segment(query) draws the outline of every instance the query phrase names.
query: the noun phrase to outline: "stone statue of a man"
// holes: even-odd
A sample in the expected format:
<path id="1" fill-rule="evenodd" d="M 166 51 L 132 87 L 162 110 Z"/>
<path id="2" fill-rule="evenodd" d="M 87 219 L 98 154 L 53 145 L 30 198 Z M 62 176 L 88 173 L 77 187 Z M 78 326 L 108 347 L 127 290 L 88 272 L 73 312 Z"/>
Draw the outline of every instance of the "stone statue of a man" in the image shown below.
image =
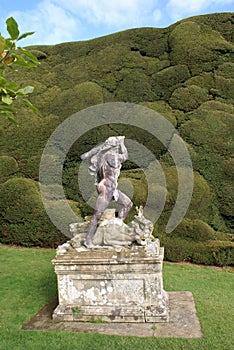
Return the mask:
<path id="1" fill-rule="evenodd" d="M 119 211 L 118 216 L 123 221 L 126 217 L 133 204 L 129 197 L 117 189 L 118 183 L 118 178 L 122 164 L 128 157 L 128 153 L 124 143 L 124 136 L 118 136 L 116 137 L 110 137 L 102 144 L 92 149 L 88 152 L 82 155 L 81 158 L 83 160 L 91 158 L 91 165 L 89 169 L 90 173 L 96 177 L 96 186 L 98 195 L 93 216 L 90 222 L 87 235 L 84 243 L 87 248 L 94 248 L 93 237 L 96 231 L 98 222 L 103 213 L 111 201 L 113 199 L 124 207 Z"/>

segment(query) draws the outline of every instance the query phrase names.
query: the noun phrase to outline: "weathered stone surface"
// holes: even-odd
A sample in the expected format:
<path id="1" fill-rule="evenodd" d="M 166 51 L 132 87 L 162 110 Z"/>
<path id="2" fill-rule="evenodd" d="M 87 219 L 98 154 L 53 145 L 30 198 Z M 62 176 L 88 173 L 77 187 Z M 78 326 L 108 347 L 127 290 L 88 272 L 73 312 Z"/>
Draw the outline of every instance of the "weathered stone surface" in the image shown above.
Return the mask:
<path id="1" fill-rule="evenodd" d="M 54 301 L 46 305 L 26 323 L 21 328 L 25 330 L 56 330 L 101 334 L 127 336 L 146 337 L 179 338 L 201 338 L 202 336 L 201 328 L 199 320 L 197 316 L 196 309 L 193 296 L 191 292 L 168 292 L 170 308 L 170 315 L 169 322 L 159 323 L 144 322 L 132 323 L 110 323 L 112 322 L 104 323 L 88 322 L 73 321 L 73 322 L 66 321 L 56 322 L 52 319 L 52 314 L 57 304 L 57 300 Z"/>
<path id="2" fill-rule="evenodd" d="M 116 251 L 113 247 L 100 247 L 93 249 L 88 249 L 84 247 L 72 248 L 68 242 L 65 250 L 58 249 L 56 257 L 53 261 L 58 282 L 58 288 L 59 304 L 53 314 L 53 319 L 57 321 L 84 321 L 98 319 L 109 322 L 168 322 L 169 318 L 168 294 L 163 290 L 162 277 L 163 248 L 159 248 L 159 241 L 151 242 L 152 247 L 147 250 L 145 246 L 133 245 L 129 247 L 122 247 L 120 251 Z"/>
<path id="3" fill-rule="evenodd" d="M 153 235 L 153 226 L 152 222 L 144 217 L 143 212 L 143 206 L 136 207 L 137 213 L 134 218 L 128 225 L 124 223 L 122 219 L 116 217 L 115 209 L 106 209 L 99 220 L 95 234 L 92 240 L 92 248 L 102 246 L 106 246 L 113 247 L 117 250 L 121 250 L 121 247 L 130 245 L 135 242 L 139 245 L 148 246 L 148 252 L 154 254 L 152 255 L 158 254 L 157 247 L 159 244 Z M 78 223 L 74 223 L 70 224 L 70 232 L 74 237 L 68 242 L 72 247 L 77 248 L 85 245 L 85 240 L 88 234 L 89 222 L 82 222 Z M 67 242 L 57 249 L 65 252 L 68 247 Z"/>

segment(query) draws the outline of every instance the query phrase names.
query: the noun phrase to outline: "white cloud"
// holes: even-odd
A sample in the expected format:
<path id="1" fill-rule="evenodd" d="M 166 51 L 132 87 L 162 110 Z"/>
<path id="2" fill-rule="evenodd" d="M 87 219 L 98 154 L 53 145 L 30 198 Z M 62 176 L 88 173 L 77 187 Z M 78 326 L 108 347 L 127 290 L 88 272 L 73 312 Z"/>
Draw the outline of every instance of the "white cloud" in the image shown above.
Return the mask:
<path id="1" fill-rule="evenodd" d="M 139 26 L 146 23 L 151 17 L 152 21 L 152 14 L 155 9 L 157 9 L 157 0 L 88 0 L 53 0 L 58 4 L 72 13 L 77 15 L 89 23 L 100 25 L 100 24 L 115 27 L 127 26 L 130 27 L 135 25 Z"/>
<path id="2" fill-rule="evenodd" d="M 162 11 L 159 9 L 155 9 L 152 13 L 152 17 L 154 22 L 157 23 L 162 19 Z"/>
<path id="3" fill-rule="evenodd" d="M 186 16 L 190 15 L 194 15 L 198 13 L 204 13 L 208 8 L 212 9 L 212 6 L 221 6 L 221 7 L 226 5 L 231 4 L 234 2 L 233 0 L 191 0 L 186 2 L 185 0 L 169 0 L 167 5 L 167 9 L 170 16 L 175 20 L 183 18 Z"/>
<path id="4" fill-rule="evenodd" d="M 79 21 L 72 16 L 72 14 L 68 13 L 66 10 L 49 0 L 44 0 L 40 2 L 34 10 L 21 12 L 22 11 L 17 11 L 10 14 L 18 21 L 20 29 L 21 33 L 29 31 L 35 31 L 35 34 L 31 38 L 29 37 L 22 42 L 22 46 L 26 41 L 27 45 L 34 44 L 53 44 L 62 42 L 75 40 L 74 33 L 78 33 L 81 27 Z"/>

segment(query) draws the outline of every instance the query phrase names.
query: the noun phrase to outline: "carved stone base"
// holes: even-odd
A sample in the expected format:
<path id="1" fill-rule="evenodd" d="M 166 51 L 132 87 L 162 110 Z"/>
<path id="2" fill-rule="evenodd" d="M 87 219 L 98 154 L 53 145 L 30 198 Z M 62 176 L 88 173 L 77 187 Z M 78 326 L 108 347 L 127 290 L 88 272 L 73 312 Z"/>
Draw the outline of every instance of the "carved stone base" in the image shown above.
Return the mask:
<path id="1" fill-rule="evenodd" d="M 145 248 L 134 243 L 131 247 L 123 247 L 119 253 L 112 247 L 101 247 L 93 249 L 88 249 L 81 247 L 76 249 L 58 250 L 56 258 L 52 261 L 55 266 L 55 271 L 57 275 L 59 303 L 53 314 L 53 319 L 57 321 L 87 321 L 91 320 L 99 322 L 105 321 L 110 322 L 165 322 L 169 321 L 169 314 L 168 295 L 163 289 L 162 274 L 163 248 L 159 248 L 157 255 L 147 255 Z"/>

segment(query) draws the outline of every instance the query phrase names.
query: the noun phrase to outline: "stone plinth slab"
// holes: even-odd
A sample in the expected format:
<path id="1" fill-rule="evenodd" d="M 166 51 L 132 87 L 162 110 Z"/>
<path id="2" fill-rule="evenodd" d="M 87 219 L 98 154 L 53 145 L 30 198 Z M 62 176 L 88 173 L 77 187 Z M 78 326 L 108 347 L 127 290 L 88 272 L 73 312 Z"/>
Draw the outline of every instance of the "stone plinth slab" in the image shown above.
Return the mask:
<path id="1" fill-rule="evenodd" d="M 111 335 L 128 336 L 145 337 L 178 338 L 202 338 L 201 326 L 197 314 L 194 299 L 191 292 L 168 292 L 170 309 L 170 315 L 169 322 L 159 323 L 132 323 L 98 323 L 74 321 L 70 322 L 66 321 L 56 322 L 52 319 L 52 314 L 57 304 L 57 300 L 54 301 L 46 305 L 27 322 L 22 327 L 23 330 L 47 330 L 68 331 Z"/>

